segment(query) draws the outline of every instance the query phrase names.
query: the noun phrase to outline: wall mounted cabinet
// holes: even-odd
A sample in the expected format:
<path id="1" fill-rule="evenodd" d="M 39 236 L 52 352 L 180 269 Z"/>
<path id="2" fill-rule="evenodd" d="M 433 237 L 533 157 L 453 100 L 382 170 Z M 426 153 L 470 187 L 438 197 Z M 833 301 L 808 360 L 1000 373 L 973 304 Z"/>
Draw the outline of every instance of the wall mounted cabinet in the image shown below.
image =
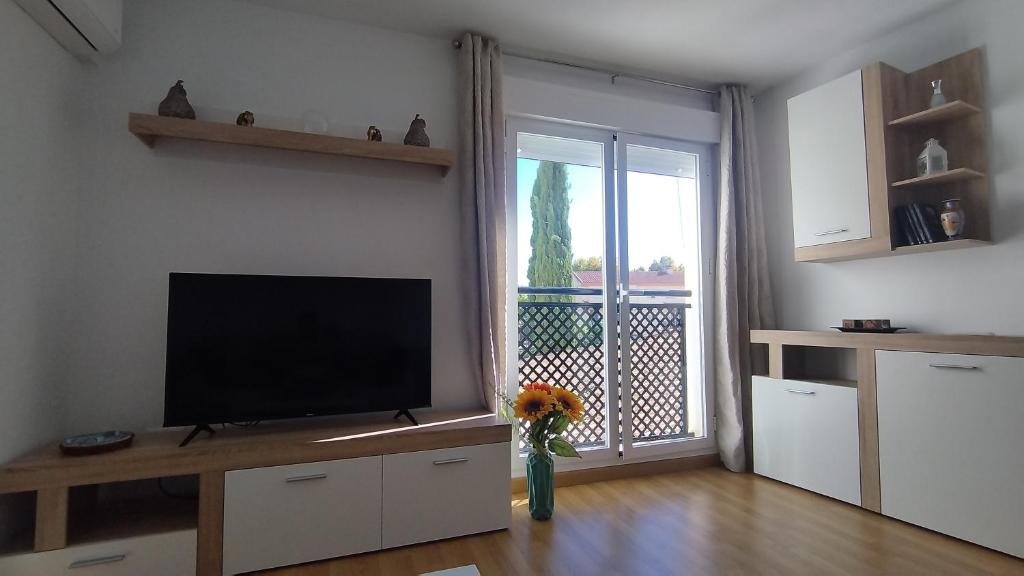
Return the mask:
<path id="1" fill-rule="evenodd" d="M 980 49 L 975 49 L 909 74 L 882 63 L 875 63 L 788 100 L 795 257 L 796 261 L 821 262 L 978 246 L 990 243 L 985 119 L 982 110 L 984 95 Z M 913 203 L 937 206 L 946 198 L 961 198 L 968 222 L 962 240 L 907 245 L 893 212 L 899 207 Z M 950 171 L 918 178 L 915 160 L 928 138 L 937 138 L 948 151 Z M 941 79 L 948 104 L 930 109 L 931 80 Z"/>

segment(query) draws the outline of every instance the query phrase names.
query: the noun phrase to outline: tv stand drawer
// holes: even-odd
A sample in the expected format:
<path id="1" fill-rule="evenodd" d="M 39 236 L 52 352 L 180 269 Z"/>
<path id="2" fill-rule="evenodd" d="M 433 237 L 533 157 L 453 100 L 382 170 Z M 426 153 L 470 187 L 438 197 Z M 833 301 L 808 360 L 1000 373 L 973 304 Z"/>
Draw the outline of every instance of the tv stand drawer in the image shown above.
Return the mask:
<path id="1" fill-rule="evenodd" d="M 511 514 L 511 455 L 509 442 L 387 455 L 383 457 L 383 523 L 382 546 L 387 548 L 507 528 Z"/>
<path id="2" fill-rule="evenodd" d="M 381 548 L 381 456 L 232 471 L 225 474 L 223 556 L 224 574 L 234 574 L 377 550 Z"/>
<path id="3" fill-rule="evenodd" d="M 0 557 L 0 574 L 14 576 L 61 576 L 196 576 L 197 533 L 194 529 L 145 535 L 114 540 L 74 545 L 65 548 L 36 553 L 30 552 Z"/>

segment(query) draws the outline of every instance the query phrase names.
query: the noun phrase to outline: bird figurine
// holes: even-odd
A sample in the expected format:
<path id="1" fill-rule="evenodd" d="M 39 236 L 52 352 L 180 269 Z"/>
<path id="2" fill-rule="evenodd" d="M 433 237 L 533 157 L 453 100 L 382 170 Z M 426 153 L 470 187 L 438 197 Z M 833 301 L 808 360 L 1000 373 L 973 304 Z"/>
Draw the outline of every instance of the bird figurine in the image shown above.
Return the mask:
<path id="1" fill-rule="evenodd" d="M 375 125 L 371 125 L 367 130 L 367 140 L 375 142 L 382 142 L 382 133 Z"/>
<path id="2" fill-rule="evenodd" d="M 404 144 L 409 145 L 428 147 L 430 146 L 430 141 L 425 129 L 426 123 L 424 119 L 420 118 L 420 114 L 416 114 L 404 139 Z"/>
<path id="3" fill-rule="evenodd" d="M 169 90 L 167 95 L 163 101 L 159 104 L 158 111 L 159 116 L 183 118 L 186 119 L 195 119 L 196 115 L 194 110 L 187 99 L 187 93 L 184 88 L 182 80 L 178 80 Z"/>
<path id="4" fill-rule="evenodd" d="M 254 125 L 255 120 L 254 115 L 251 111 L 246 110 L 238 115 L 235 123 L 239 126 L 249 127 Z"/>

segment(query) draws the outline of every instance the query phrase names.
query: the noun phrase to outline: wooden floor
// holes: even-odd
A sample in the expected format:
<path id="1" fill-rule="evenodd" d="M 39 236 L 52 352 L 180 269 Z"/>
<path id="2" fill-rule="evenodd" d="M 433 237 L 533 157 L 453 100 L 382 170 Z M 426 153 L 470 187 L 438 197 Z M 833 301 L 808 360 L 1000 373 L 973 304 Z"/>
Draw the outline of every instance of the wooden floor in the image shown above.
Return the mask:
<path id="1" fill-rule="evenodd" d="M 482 575 L 521 574 L 582 575 L 832 575 L 927 575 L 1024 574 L 1024 561 L 890 519 L 774 481 L 752 475 L 730 473 L 719 467 L 561 488 L 556 491 L 556 516 L 549 522 L 531 521 L 524 498 L 513 498 L 513 520 L 509 530 L 260 573 L 264 576 L 411 575 L 475 563 Z"/>

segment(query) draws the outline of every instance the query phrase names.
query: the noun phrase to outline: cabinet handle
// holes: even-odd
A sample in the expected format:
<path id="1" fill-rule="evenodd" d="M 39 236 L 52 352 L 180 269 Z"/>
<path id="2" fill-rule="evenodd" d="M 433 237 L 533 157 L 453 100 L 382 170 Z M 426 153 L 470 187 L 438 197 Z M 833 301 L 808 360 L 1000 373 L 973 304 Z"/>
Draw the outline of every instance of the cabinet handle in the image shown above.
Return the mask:
<path id="1" fill-rule="evenodd" d="M 441 465 L 454 464 L 459 463 L 468 462 L 468 458 L 463 457 L 459 458 L 455 458 L 435 461 L 432 463 L 435 465 Z"/>
<path id="2" fill-rule="evenodd" d="M 794 389 L 786 389 L 787 392 L 796 394 L 812 396 L 817 394 L 815 391 L 802 390 Z"/>
<path id="3" fill-rule="evenodd" d="M 289 483 L 307 481 L 313 480 L 326 479 L 328 475 L 325 473 L 318 473 L 314 474 L 287 477 L 285 481 Z"/>
<path id="4" fill-rule="evenodd" d="M 817 232 L 813 235 L 818 236 L 827 236 L 847 232 L 850 230 L 847 228 L 838 228 L 840 229 L 826 230 L 828 231 Z"/>
<path id="5" fill-rule="evenodd" d="M 121 554 L 115 555 L 75 561 L 68 566 L 68 569 L 75 569 L 124 561 L 126 558 L 126 554 Z"/>
<path id="6" fill-rule="evenodd" d="M 980 367 L 972 365 L 946 364 L 938 363 L 929 364 L 929 366 L 933 368 L 944 369 L 953 369 L 972 370 L 976 370 Z"/>

